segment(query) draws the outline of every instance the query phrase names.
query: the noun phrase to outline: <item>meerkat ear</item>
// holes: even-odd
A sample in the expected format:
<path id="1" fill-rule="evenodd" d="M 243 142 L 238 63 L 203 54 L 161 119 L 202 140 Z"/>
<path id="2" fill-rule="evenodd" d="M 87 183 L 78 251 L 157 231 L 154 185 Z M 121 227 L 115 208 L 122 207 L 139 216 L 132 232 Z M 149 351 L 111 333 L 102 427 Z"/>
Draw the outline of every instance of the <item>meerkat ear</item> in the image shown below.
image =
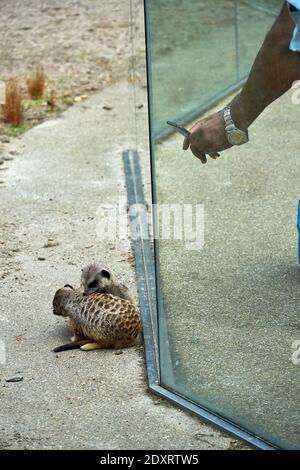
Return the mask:
<path id="1" fill-rule="evenodd" d="M 68 284 L 64 285 L 64 288 L 69 288 L 73 290 L 74 290 L 74 287 Z"/>
<path id="2" fill-rule="evenodd" d="M 106 271 L 108 270 L 102 269 L 100 273 L 101 276 L 105 278 L 110 279 L 111 275 L 110 272 Z"/>

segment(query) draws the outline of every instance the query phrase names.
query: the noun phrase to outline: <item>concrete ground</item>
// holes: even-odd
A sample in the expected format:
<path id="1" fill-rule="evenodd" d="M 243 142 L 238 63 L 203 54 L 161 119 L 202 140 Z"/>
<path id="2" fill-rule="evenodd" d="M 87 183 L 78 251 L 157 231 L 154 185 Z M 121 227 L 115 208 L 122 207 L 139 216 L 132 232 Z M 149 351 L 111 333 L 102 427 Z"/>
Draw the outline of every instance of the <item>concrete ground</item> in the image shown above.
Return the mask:
<path id="1" fill-rule="evenodd" d="M 121 155 L 122 149 L 133 146 L 136 140 L 132 91 L 126 82 L 120 82 L 65 112 L 61 118 L 43 123 L 4 148 L 0 187 L 1 198 L 0 273 L 1 282 L 0 345 L 0 449 L 227 449 L 239 444 L 232 438 L 209 426 L 187 413 L 148 393 L 143 347 L 141 343 L 118 354 L 113 351 L 96 351 L 88 353 L 76 350 L 54 355 L 52 348 L 68 340 L 70 333 L 65 320 L 52 315 L 52 299 L 56 289 L 67 283 L 78 285 L 82 267 L 94 259 L 105 260 L 132 289 L 135 285 L 134 270 L 130 262 L 130 243 L 128 238 L 111 242 L 97 237 L 96 228 L 100 221 L 97 212 L 98 205 L 116 203 L 125 192 Z M 146 106 L 143 107 L 138 127 L 146 129 Z M 141 151 L 144 161 L 144 173 L 148 172 L 147 163 L 148 158 L 147 148 L 142 146 Z M 49 237 L 58 242 L 58 246 L 43 248 Z M 18 382 L 5 381 L 16 375 L 23 378 Z"/>

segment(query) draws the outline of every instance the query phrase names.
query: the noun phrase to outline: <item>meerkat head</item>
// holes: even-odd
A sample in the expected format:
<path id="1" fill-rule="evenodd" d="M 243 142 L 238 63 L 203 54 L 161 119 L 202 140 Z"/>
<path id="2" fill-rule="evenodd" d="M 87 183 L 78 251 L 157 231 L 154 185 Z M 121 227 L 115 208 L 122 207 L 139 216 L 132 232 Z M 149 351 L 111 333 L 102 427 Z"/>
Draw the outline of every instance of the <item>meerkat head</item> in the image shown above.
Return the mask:
<path id="1" fill-rule="evenodd" d="M 56 291 L 53 301 L 53 313 L 56 315 L 67 316 L 65 312 L 64 307 L 65 301 L 66 299 L 74 289 L 71 285 L 67 285 L 62 288 Z"/>
<path id="2" fill-rule="evenodd" d="M 99 262 L 96 262 L 84 268 L 82 271 L 81 281 L 83 290 L 85 294 L 89 294 L 97 292 L 101 293 L 106 291 L 110 289 L 115 283 L 113 272 L 108 267 L 103 264 Z"/>

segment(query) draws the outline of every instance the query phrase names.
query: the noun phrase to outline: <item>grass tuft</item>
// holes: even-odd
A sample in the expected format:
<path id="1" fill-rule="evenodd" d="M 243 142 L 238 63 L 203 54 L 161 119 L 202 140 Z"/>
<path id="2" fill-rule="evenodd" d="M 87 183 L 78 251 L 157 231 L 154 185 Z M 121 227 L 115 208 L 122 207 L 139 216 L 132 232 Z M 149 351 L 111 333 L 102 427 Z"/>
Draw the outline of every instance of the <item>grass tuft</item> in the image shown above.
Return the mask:
<path id="1" fill-rule="evenodd" d="M 39 99 L 43 97 L 45 89 L 46 77 L 43 67 L 39 67 L 33 72 L 31 76 L 27 78 L 27 84 L 28 92 L 30 96 L 31 99 Z"/>
<path id="2" fill-rule="evenodd" d="M 18 83 L 15 79 L 11 79 L 6 83 L 5 96 L 5 103 L 1 105 L 1 111 L 4 121 L 16 127 L 20 126 L 24 120 L 24 111 L 22 101 L 22 94 L 21 89 Z"/>

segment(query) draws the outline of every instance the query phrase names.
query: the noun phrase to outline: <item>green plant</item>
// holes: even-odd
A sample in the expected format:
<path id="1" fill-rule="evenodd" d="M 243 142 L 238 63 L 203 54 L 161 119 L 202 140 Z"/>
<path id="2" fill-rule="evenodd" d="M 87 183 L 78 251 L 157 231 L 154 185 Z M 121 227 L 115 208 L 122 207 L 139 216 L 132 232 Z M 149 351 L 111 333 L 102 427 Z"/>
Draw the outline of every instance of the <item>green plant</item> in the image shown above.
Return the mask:
<path id="1" fill-rule="evenodd" d="M 28 126 L 24 125 L 19 125 L 21 126 L 16 127 L 12 125 L 9 125 L 6 130 L 7 130 L 7 134 L 11 136 L 12 137 L 17 137 L 21 135 L 28 130 Z"/>

